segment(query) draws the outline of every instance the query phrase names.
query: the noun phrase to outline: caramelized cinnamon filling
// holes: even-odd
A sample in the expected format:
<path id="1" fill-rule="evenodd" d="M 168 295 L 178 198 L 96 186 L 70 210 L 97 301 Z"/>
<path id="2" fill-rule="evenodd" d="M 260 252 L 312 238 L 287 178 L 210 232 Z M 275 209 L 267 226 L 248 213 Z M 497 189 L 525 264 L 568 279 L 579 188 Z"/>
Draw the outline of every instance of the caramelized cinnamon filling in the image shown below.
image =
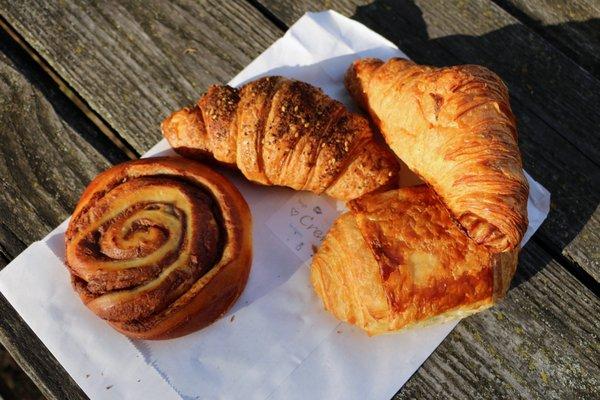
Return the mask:
<path id="1" fill-rule="evenodd" d="M 67 247 L 68 265 L 73 274 L 73 284 L 78 293 L 88 302 L 92 302 L 99 316 L 112 321 L 130 322 L 150 317 L 164 310 L 184 293 L 220 259 L 225 236 L 218 204 L 204 188 L 185 180 L 167 176 L 133 178 L 111 186 L 94 199 L 87 208 L 73 222 L 76 232 Z"/>

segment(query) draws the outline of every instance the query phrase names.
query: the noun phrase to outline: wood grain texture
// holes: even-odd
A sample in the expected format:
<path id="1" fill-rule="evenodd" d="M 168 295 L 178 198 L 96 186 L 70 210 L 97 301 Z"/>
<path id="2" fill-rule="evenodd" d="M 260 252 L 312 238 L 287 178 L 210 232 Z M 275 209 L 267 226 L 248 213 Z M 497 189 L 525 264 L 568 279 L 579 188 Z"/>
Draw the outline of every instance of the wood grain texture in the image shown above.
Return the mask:
<path id="1" fill-rule="evenodd" d="M 498 73 L 508 84 L 511 94 L 511 103 L 519 121 L 520 143 L 526 170 L 552 193 L 551 213 L 537 236 L 581 268 L 595 279 L 600 282 L 600 211 L 597 207 L 600 203 L 600 171 L 598 154 L 600 115 L 594 108 L 600 103 L 600 82 L 500 8 L 487 0 L 478 0 L 466 2 L 445 1 L 433 2 L 391 1 L 307 0 L 294 2 L 286 6 L 274 0 L 261 0 L 262 4 L 287 25 L 295 22 L 305 11 L 332 8 L 363 23 L 392 41 L 417 62 L 436 65 L 475 63 L 487 66 Z"/>
<path id="2" fill-rule="evenodd" d="M 0 47 L 0 110 L 1 141 L 0 154 L 0 215 L 11 216 L 0 223 L 0 235 L 3 251 L 8 257 L 15 257 L 30 243 L 42 237 L 68 216 L 83 189 L 98 172 L 110 165 L 109 158 L 113 161 L 125 160 L 120 154 L 112 149 L 105 137 L 86 121 L 84 116 L 74 109 L 62 93 L 44 82 L 36 70 L 27 70 L 17 57 L 12 59 L 3 51 L 11 51 L 1 42 Z"/>
<path id="3" fill-rule="evenodd" d="M 44 400 L 45 398 L 37 387 L 18 365 L 16 362 L 4 348 L 0 345 L 0 399 L 7 400 Z"/>
<path id="4" fill-rule="evenodd" d="M 600 79 L 600 54 L 598 50 L 600 46 L 600 2 L 595 0 L 560 1 L 553 0 L 493 0 L 498 4 L 565 54 Z"/>
<path id="5" fill-rule="evenodd" d="M 44 397 L 36 386 L 27 375 L 22 370 L 11 355 L 4 347 L 0 345 L 0 399 L 7 400 L 43 400 Z M 0 253 L 0 269 L 4 268 L 10 261 Z M 0 312 L 5 313 L 7 309 L 2 309 Z M 9 309 L 12 311 L 12 307 Z"/>
<path id="6" fill-rule="evenodd" d="M 0 254 L 3 266 L 23 250 L 32 242 L 41 238 L 68 216 L 85 186 L 99 172 L 115 162 L 124 161 L 125 157 L 85 118 L 31 60 L 4 34 L 0 39 L 0 141 L 0 213 L 3 217 L 0 223 Z M 47 397 L 59 399 L 86 398 L 80 389 L 4 298 L 0 295 L 0 312 L 3 316 L 0 331 L 0 340 L 12 355 Z"/>
<path id="7" fill-rule="evenodd" d="M 238 72 L 278 37 L 281 33 L 250 5 L 243 1 L 225 2 L 210 0 L 200 2 L 189 0 L 166 2 L 158 0 L 122 2 L 118 1 L 94 2 L 80 0 L 63 2 L 57 1 L 20 1 L 0 0 L 0 11 L 8 21 L 88 103 L 95 111 L 141 154 L 161 139 L 159 123 L 172 111 L 195 102 L 209 84 L 226 82 Z"/>

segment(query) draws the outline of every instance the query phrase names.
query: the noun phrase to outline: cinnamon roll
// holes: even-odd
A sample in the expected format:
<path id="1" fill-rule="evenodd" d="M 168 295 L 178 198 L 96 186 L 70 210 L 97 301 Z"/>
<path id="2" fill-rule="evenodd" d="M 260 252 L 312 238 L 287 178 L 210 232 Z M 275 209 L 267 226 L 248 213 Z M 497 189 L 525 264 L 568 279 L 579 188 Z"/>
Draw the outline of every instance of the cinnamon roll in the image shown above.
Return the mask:
<path id="1" fill-rule="evenodd" d="M 241 294 L 248 278 L 251 262 L 251 218 L 248 206 L 239 192 L 227 179 L 201 164 L 177 158 L 151 158 L 124 163 L 101 173 L 87 188 L 75 209 L 66 234 L 66 264 L 71 274 L 73 287 L 87 307 L 119 331 L 130 337 L 145 339 L 163 339 L 181 336 L 206 326 L 223 314 Z"/>

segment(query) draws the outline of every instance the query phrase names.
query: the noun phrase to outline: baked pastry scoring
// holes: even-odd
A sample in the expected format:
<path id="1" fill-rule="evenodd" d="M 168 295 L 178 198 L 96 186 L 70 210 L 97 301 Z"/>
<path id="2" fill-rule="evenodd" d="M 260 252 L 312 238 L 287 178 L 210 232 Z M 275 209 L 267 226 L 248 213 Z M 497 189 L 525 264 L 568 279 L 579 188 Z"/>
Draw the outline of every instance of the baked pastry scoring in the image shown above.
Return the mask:
<path id="1" fill-rule="evenodd" d="M 238 89 L 227 86 L 212 85 L 194 107 L 178 110 L 162 122 L 163 135 L 177 152 L 186 157 L 205 159 L 209 157 L 226 164 L 237 167 L 249 180 L 266 185 L 278 185 L 325 194 L 343 200 L 349 200 L 385 187 L 391 188 L 396 183 L 399 167 L 395 156 L 372 129 L 367 119 L 360 115 L 348 111 L 341 103 L 330 98 L 319 89 L 306 83 L 276 76 L 257 79 Z"/>
<path id="2" fill-rule="evenodd" d="M 181 159 L 169 158 L 151 158 L 121 164 L 106 171 L 94 179 L 82 196 L 72 216 L 66 235 L 66 264 L 71 273 L 73 286 L 87 307 L 118 330 L 132 338 L 157 339 L 177 337 L 207 325 L 226 311 L 242 292 L 248 277 L 251 261 L 251 220 L 248 206 L 236 188 L 222 176 L 202 165 Z"/>

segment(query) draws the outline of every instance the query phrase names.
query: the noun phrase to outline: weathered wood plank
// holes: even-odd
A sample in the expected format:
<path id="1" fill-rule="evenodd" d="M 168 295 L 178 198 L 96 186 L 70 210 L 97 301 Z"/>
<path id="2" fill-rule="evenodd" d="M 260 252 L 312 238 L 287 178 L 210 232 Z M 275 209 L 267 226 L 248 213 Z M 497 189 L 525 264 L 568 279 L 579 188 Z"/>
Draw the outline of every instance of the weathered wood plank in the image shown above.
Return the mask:
<path id="1" fill-rule="evenodd" d="M 3 266 L 32 242 L 41 238 L 68 216 L 83 189 L 94 175 L 114 162 L 124 161 L 125 157 L 85 118 L 47 77 L 35 63 L 6 35 L 0 35 L 0 42 L 0 148 L 0 239 L 0 253 Z M 0 312 L 2 319 L 0 330 L 0 340 L 12 355 L 48 398 L 65 399 L 86 398 L 80 389 L 4 298 L 0 295 Z"/>
<path id="2" fill-rule="evenodd" d="M 1 242 L 8 256 L 14 257 L 29 243 L 40 238 L 67 216 L 77 200 L 83 188 L 96 173 L 109 165 L 126 159 L 122 153 L 77 109 L 10 38 L 3 35 L 0 39 L 0 62 L 2 66 L 0 78 L 0 111 L 1 140 L 0 157 L 0 183 L 3 189 L 0 193 L 0 214 L 14 217 L 3 219 L 0 229 Z"/>
<path id="3" fill-rule="evenodd" d="M 16 400 L 20 399 L 35 400 L 44 400 L 45 398 L 39 390 L 22 370 L 6 350 L 0 345 L 0 400 Z"/>
<path id="4" fill-rule="evenodd" d="M 548 0 L 493 0 L 499 5 L 575 61 L 600 79 L 600 54 L 598 50 L 600 46 L 600 2 L 595 0 L 562 1 Z"/>
<path id="5" fill-rule="evenodd" d="M 497 307 L 464 320 L 457 327 L 399 392 L 395 399 L 428 398 L 451 398 L 460 399 L 473 398 L 490 399 L 494 398 L 585 399 L 597 398 L 600 373 L 600 300 L 563 269 L 535 244 L 531 243 L 526 247 L 521 255 L 518 273 L 507 298 Z M 582 306 L 572 306 L 576 303 Z"/>
<path id="6" fill-rule="evenodd" d="M 62 93 L 42 80 L 37 71 L 24 69 L 24 64 L 4 52 L 8 47 L 2 37 L 0 61 L 2 68 L 0 72 L 0 110 L 1 141 L 0 154 L 0 214 L 7 216 L 1 223 L 0 234 L 4 251 L 12 258 L 23 250 L 25 245 L 40 238 L 67 217 L 84 187 L 95 174 L 109 165 L 109 160 L 116 161 L 124 160 L 123 156 L 111 148 L 105 136 L 95 129 Z"/>
<path id="7" fill-rule="evenodd" d="M 596 148 L 600 140 L 600 113 L 591 109 L 600 103 L 600 82 L 583 70 L 494 4 L 486 0 L 463 2 L 444 1 L 436 2 L 419 1 L 416 6 L 412 1 L 303 0 L 283 5 L 275 0 L 261 0 L 262 4 L 286 24 L 291 24 L 307 10 L 335 9 L 361 22 L 394 42 L 413 59 L 418 62 L 439 65 L 476 63 L 488 66 L 500 74 L 510 87 L 512 105 L 519 120 L 521 148 L 526 169 L 552 192 L 552 210 L 538 236 L 575 263 L 595 279 L 600 282 L 600 211 L 596 210 L 600 202 L 600 170 Z"/>
<path id="8" fill-rule="evenodd" d="M 6 350 L 0 345 L 0 399 L 7 400 L 17 400 L 21 399 L 34 400 L 44 400 L 45 398 L 34 383 L 30 379 L 22 370 Z"/>
<path id="9" fill-rule="evenodd" d="M 25 399 L 32 400 L 43 400 L 43 396 L 37 387 L 22 370 L 4 347 L 0 345 L 0 399 L 7 400 Z M 0 254 L 0 269 L 4 268 L 9 263 L 9 259 Z"/>
<path id="10" fill-rule="evenodd" d="M 159 123 L 171 111 L 194 101 L 209 84 L 228 81 L 281 34 L 258 12 L 246 2 L 194 1 L 185 0 L 169 3 L 158 0 L 148 1 L 109 2 L 67 1 L 19 1 L 1 0 L 0 11 L 8 21 L 88 103 L 96 112 L 141 154 L 161 138 Z"/>

